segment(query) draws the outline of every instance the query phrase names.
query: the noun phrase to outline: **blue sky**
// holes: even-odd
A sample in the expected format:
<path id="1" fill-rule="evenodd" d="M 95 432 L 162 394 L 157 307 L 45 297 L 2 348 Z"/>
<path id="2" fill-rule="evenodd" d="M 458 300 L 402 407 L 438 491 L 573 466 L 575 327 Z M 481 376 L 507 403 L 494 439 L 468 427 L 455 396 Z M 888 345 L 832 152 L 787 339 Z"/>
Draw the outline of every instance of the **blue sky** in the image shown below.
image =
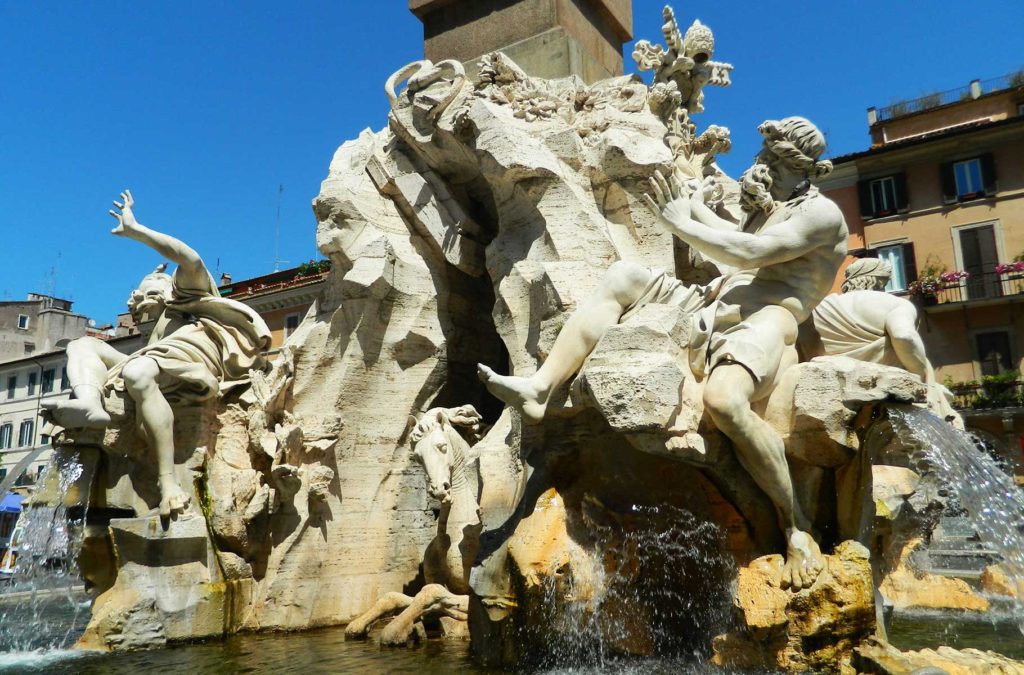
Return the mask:
<path id="1" fill-rule="evenodd" d="M 285 268 L 317 255 L 311 203 L 337 146 L 366 127 L 381 128 L 387 121 L 383 81 L 403 64 L 422 57 L 422 28 L 403 0 L 332 0 L 301 2 L 14 2 L 0 0 L 0 251 L 0 300 L 21 299 L 28 291 L 52 292 L 75 300 L 77 309 L 102 323 L 112 321 L 139 278 L 160 262 L 156 254 L 133 242 L 108 235 L 114 221 L 105 213 L 121 188 L 132 188 L 140 222 L 180 237 L 198 249 L 211 269 L 243 278 L 273 271 L 278 185 L 282 185 L 280 255 Z M 716 32 L 716 58 L 735 64 L 731 89 L 709 88 L 701 124 L 722 124 L 733 129 L 734 149 L 722 164 L 734 176 L 744 169 L 757 149 L 756 125 L 763 119 L 798 114 L 812 118 L 827 134 L 833 155 L 867 147 L 865 108 L 998 76 L 1024 67 L 1024 2 L 891 1 L 675 4 L 682 22 L 698 17 Z M 635 37 L 660 42 L 661 1 L 634 1 Z"/>

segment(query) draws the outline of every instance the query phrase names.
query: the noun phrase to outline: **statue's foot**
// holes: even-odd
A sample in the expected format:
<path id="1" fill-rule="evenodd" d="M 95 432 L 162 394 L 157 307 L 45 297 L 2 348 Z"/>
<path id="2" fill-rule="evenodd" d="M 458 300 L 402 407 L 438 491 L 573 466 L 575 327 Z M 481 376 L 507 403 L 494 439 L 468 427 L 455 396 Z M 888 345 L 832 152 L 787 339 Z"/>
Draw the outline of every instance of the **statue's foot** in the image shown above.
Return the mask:
<path id="1" fill-rule="evenodd" d="M 369 631 L 369 622 L 365 621 L 361 617 L 351 621 L 345 629 L 344 633 L 346 640 L 366 639 Z"/>
<path id="2" fill-rule="evenodd" d="M 161 500 L 159 508 L 160 516 L 165 518 L 169 517 L 174 513 L 181 512 L 187 509 L 192 498 L 178 485 L 176 481 L 161 481 Z"/>
<path id="3" fill-rule="evenodd" d="M 825 561 L 817 544 L 809 533 L 794 529 L 788 535 L 786 559 L 782 575 L 782 588 L 790 587 L 795 591 L 810 587 L 824 568 Z"/>
<path id="4" fill-rule="evenodd" d="M 500 375 L 484 364 L 478 364 L 478 377 L 485 385 L 489 392 L 507 404 L 521 411 L 524 418 L 528 423 L 535 424 L 540 422 L 544 417 L 550 392 L 542 390 L 532 382 L 530 378 Z"/>
<path id="5" fill-rule="evenodd" d="M 44 417 L 49 418 L 54 423 L 66 429 L 99 428 L 105 428 L 111 424 L 111 416 L 100 406 L 76 399 L 67 400 L 43 402 L 41 406 L 44 410 Z"/>

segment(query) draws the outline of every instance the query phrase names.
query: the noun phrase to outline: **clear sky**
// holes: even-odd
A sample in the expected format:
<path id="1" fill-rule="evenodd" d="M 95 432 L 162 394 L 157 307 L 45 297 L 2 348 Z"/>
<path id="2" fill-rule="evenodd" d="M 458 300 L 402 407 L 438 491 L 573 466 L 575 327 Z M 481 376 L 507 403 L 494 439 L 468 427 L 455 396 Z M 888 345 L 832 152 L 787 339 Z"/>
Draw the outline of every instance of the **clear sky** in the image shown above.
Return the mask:
<path id="1" fill-rule="evenodd" d="M 140 222 L 183 238 L 201 253 L 213 272 L 231 272 L 237 280 L 274 270 L 276 216 L 280 194 L 280 255 L 283 269 L 315 257 L 315 221 L 310 206 L 336 147 L 368 126 L 377 130 L 386 124 L 385 78 L 404 64 L 422 57 L 422 28 L 403 0 L 361 0 L 209 2 L 69 2 L 0 0 L 0 300 L 19 299 L 32 290 L 75 299 L 75 308 L 102 323 L 112 321 L 137 281 L 161 260 L 137 243 L 107 234 L 115 222 L 105 212 L 123 187 L 132 188 Z M 734 149 L 721 164 L 737 176 L 757 151 L 756 125 L 764 119 L 799 114 L 812 118 L 827 134 L 833 156 L 867 147 L 865 108 L 998 76 L 1024 67 L 1024 1 L 966 3 L 941 0 L 734 2 L 675 3 L 679 18 L 687 24 L 696 16 L 716 31 L 716 58 L 736 65 L 731 89 L 709 88 L 699 126 L 716 123 L 733 129 Z M 635 38 L 660 42 L 661 1 L 634 1 Z M 624 50 L 631 71 L 631 43 Z"/>

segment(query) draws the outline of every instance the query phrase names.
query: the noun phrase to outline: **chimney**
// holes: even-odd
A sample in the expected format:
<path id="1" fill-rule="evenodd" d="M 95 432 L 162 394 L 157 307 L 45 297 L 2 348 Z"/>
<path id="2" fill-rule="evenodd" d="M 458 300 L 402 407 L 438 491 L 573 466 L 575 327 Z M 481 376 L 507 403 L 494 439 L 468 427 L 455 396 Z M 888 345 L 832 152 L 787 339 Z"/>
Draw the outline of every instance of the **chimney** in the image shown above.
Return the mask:
<path id="1" fill-rule="evenodd" d="M 219 286 L 229 286 L 232 282 L 232 278 L 231 274 L 225 272 L 221 274 Z"/>

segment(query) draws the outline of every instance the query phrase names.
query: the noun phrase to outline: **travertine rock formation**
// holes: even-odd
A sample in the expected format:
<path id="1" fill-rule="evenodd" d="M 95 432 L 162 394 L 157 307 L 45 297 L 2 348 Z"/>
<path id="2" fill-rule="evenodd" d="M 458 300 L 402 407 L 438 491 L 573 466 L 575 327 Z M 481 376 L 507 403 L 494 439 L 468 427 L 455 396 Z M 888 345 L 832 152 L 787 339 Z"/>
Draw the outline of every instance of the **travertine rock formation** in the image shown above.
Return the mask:
<path id="1" fill-rule="evenodd" d="M 874 632 L 875 618 L 872 597 L 872 575 L 868 550 L 856 542 L 843 542 L 827 560 L 826 569 L 811 587 L 794 594 L 781 588 L 782 558 L 776 555 L 760 558 L 740 570 L 735 603 L 739 621 L 738 630 L 716 637 L 714 664 L 735 668 L 767 668 L 793 672 L 837 673 L 848 667 L 855 647 Z"/>
<path id="2" fill-rule="evenodd" d="M 1024 675 L 1024 665 L 994 652 L 971 649 L 958 650 L 947 646 L 917 651 L 901 652 L 892 646 L 876 640 L 871 640 L 857 648 L 853 661 L 857 671 L 877 675 L 910 675 L 928 672 L 944 672 L 950 675 L 972 675 L 983 673 L 990 675 Z"/>

